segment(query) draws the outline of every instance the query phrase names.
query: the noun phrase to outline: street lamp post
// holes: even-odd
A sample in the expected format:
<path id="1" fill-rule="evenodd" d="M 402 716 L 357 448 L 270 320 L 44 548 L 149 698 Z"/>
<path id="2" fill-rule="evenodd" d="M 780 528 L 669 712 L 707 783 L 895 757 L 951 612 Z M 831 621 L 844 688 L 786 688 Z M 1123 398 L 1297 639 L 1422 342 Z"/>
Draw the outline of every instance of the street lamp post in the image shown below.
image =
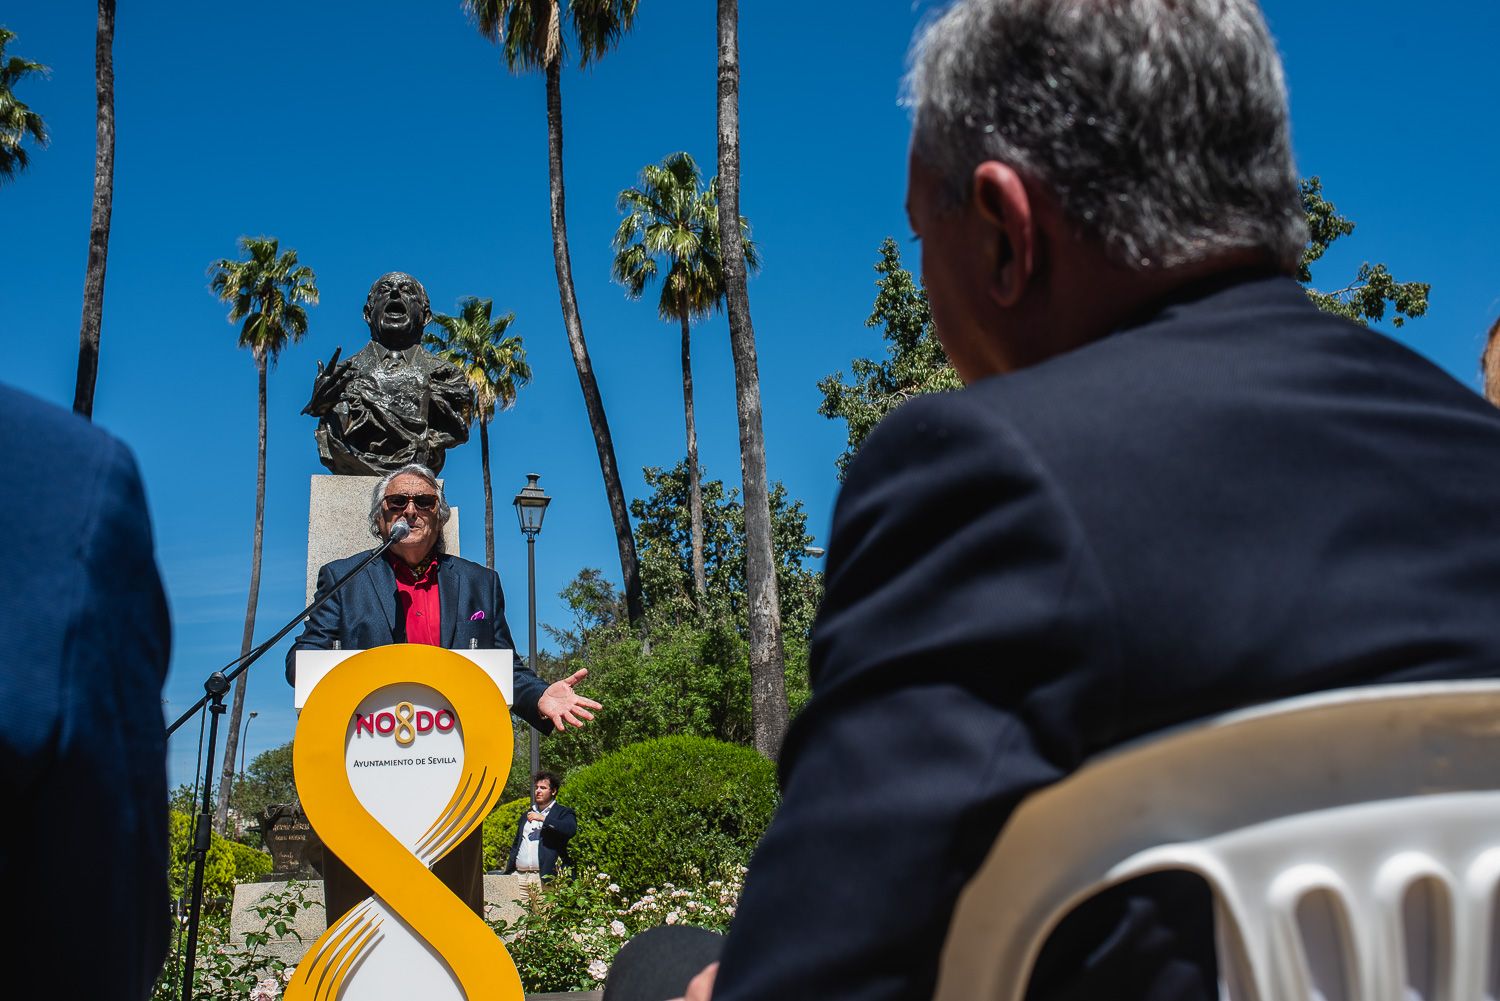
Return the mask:
<path id="1" fill-rule="evenodd" d="M 251 711 L 245 721 L 240 742 L 241 759 L 236 787 L 236 791 L 241 791 L 243 786 L 245 767 L 245 760 L 249 725 L 258 715 L 258 711 Z M 242 811 L 237 811 L 236 830 L 236 837 L 241 833 L 243 820 Z"/>
<path id="2" fill-rule="evenodd" d="M 538 485 L 539 474 L 527 473 L 528 482 L 516 496 L 514 502 L 521 530 L 528 543 L 529 643 L 529 664 L 533 674 L 537 671 L 536 591 L 535 572 L 535 540 L 541 529 L 545 511 L 551 499 Z M 539 771 L 539 733 L 532 727 L 529 734 L 529 755 L 531 775 Z"/>

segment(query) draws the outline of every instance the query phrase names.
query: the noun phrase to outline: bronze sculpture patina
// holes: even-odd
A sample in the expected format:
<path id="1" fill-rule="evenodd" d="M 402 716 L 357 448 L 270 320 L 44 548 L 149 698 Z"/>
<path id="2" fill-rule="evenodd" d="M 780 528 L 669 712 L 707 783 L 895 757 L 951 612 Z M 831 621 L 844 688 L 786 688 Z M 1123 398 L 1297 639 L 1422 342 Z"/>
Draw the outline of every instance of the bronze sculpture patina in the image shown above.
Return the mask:
<path id="1" fill-rule="evenodd" d="M 337 349 L 326 366 L 319 362 L 311 399 L 302 412 L 320 418 L 315 434 L 322 463 L 335 474 L 382 475 L 410 463 L 421 463 L 436 472 L 441 471 L 447 449 L 466 442 L 474 403 L 473 392 L 462 371 L 421 347 L 422 334 L 431 317 L 429 298 L 421 283 L 409 275 L 397 271 L 383 275 L 371 286 L 363 312 L 372 341 L 350 358 L 340 363 Z"/>

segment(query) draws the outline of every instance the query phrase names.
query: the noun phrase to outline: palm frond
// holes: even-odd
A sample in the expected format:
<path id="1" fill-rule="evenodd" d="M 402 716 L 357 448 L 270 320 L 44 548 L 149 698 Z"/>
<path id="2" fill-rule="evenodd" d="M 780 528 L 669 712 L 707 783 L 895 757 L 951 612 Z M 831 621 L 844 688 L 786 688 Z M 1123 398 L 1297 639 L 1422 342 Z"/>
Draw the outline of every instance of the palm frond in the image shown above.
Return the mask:
<path id="1" fill-rule="evenodd" d="M 663 320 L 699 319 L 722 307 L 724 288 L 718 221 L 717 178 L 705 185 L 696 163 L 688 153 L 679 151 L 641 169 L 638 186 L 621 191 L 616 203 L 622 213 L 626 213 L 614 237 L 615 257 L 611 273 L 635 299 L 658 274 L 658 266 L 665 268 L 657 311 Z M 759 269 L 759 255 L 749 237 L 748 221 L 740 220 L 746 243 L 746 260 L 749 270 Z"/>

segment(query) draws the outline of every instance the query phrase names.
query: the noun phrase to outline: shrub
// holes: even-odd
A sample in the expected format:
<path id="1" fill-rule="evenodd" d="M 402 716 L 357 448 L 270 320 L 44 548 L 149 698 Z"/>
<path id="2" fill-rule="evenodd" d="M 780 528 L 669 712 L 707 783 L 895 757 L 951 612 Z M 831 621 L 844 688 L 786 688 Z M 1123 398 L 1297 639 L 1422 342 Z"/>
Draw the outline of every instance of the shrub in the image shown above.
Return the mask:
<path id="1" fill-rule="evenodd" d="M 212 834 L 204 870 L 204 905 L 209 909 L 227 905 L 236 884 L 269 873 L 272 868 L 272 859 L 268 854 Z M 173 898 L 183 898 L 190 888 L 191 864 L 189 853 L 191 849 L 193 817 L 172 810 L 169 814 L 169 883 Z"/>
<path id="2" fill-rule="evenodd" d="M 303 941 L 294 926 L 299 912 L 320 905 L 307 898 L 308 884 L 293 881 L 280 890 L 269 893 L 252 909 L 260 920 L 257 930 L 247 931 L 243 945 L 230 942 L 227 915 L 206 921 L 200 927 L 199 949 L 194 971 L 192 997 L 206 1001 L 278 1001 L 290 977 L 292 968 L 279 958 L 260 952 L 268 943 L 287 940 Z M 162 970 L 150 996 L 150 1001 L 175 1001 L 182 996 L 181 982 L 186 959 L 175 951 Z"/>
<path id="3" fill-rule="evenodd" d="M 484 820 L 482 830 L 482 841 L 483 845 L 482 864 L 486 871 L 503 868 L 507 861 L 519 819 L 530 803 L 529 798 L 519 798 L 498 805 Z"/>
<path id="4" fill-rule="evenodd" d="M 569 844 L 575 864 L 604 872 L 628 894 L 671 881 L 685 884 L 746 863 L 768 824 L 777 802 L 774 765 L 751 749 L 699 737 L 677 736 L 638 743 L 569 774 L 558 799 L 578 811 L 579 831 Z"/>
<path id="5" fill-rule="evenodd" d="M 528 993 L 594 990 L 599 987 L 620 947 L 637 933 L 662 924 L 693 925 L 724 933 L 733 917 L 741 889 L 743 870 L 738 867 L 682 887 L 667 881 L 639 896 L 627 895 L 607 873 L 576 869 L 551 879 L 545 892 L 529 896 L 524 911 L 514 924 L 495 923 L 496 930 L 507 940 L 507 947 Z"/>

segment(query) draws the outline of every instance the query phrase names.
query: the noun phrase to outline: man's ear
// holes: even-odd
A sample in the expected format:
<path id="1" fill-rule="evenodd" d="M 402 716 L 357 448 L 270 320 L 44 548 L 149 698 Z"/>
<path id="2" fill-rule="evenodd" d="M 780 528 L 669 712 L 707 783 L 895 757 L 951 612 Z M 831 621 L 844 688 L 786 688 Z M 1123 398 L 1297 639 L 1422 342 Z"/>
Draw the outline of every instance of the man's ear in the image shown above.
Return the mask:
<path id="1" fill-rule="evenodd" d="M 367 325 L 370 322 L 372 314 L 370 300 L 367 298 L 362 314 Z"/>
<path id="2" fill-rule="evenodd" d="M 1035 223 L 1031 202 L 1021 178 L 1014 169 L 998 161 L 986 161 L 975 167 L 972 179 L 972 201 L 980 219 L 990 230 L 991 266 L 990 295 L 1002 307 L 1013 307 L 1020 301 L 1034 271 L 1035 247 Z"/>

